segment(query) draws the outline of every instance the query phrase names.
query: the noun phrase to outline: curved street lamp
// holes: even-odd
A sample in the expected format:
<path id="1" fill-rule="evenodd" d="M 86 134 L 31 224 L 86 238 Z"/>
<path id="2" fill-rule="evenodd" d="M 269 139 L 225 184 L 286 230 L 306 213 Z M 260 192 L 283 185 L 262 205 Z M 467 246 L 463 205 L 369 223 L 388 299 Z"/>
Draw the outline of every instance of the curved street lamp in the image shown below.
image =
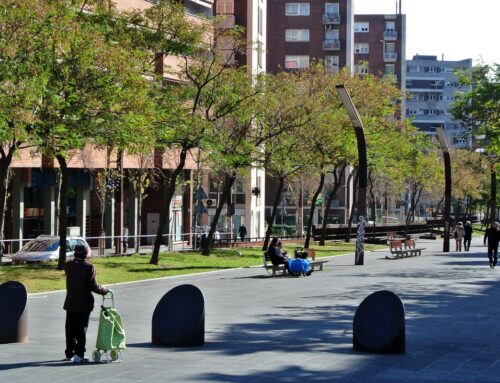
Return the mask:
<path id="1" fill-rule="evenodd" d="M 344 85 L 337 85 L 336 88 L 340 98 L 350 118 L 354 128 L 357 141 L 358 157 L 358 194 L 357 209 L 358 215 L 357 234 L 355 260 L 355 265 L 364 265 L 364 247 L 365 227 L 367 180 L 367 165 L 366 142 L 363 129 L 363 125 L 359 114 L 347 90 Z"/>
<path id="2" fill-rule="evenodd" d="M 436 127 L 437 134 L 440 144 L 443 155 L 445 170 L 445 203 L 443 219 L 444 217 L 444 231 L 443 252 L 449 252 L 450 242 L 449 235 L 450 237 L 450 226 L 451 204 L 452 185 L 451 166 L 451 160 L 449 150 L 449 148 L 444 131 L 442 127 Z"/>

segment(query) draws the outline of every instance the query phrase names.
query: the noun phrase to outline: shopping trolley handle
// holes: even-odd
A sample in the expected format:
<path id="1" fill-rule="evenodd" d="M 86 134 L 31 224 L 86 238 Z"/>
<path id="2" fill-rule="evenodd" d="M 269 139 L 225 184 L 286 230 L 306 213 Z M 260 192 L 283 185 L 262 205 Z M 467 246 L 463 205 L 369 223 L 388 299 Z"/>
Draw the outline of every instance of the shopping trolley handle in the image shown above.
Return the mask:
<path id="1" fill-rule="evenodd" d="M 114 307 L 114 293 L 112 290 L 108 289 L 108 292 L 104 295 L 102 297 L 102 303 L 101 307 L 104 309 L 106 308 L 105 305 L 105 301 L 107 300 L 111 300 L 112 306 L 110 307 Z"/>

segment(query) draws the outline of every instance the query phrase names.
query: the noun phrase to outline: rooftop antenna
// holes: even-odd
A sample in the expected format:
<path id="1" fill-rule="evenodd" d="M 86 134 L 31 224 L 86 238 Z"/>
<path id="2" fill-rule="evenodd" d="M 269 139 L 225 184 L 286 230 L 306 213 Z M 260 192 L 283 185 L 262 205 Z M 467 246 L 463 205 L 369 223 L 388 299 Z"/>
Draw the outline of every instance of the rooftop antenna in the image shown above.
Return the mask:
<path id="1" fill-rule="evenodd" d="M 399 14 L 402 14 L 402 0 L 399 0 Z"/>

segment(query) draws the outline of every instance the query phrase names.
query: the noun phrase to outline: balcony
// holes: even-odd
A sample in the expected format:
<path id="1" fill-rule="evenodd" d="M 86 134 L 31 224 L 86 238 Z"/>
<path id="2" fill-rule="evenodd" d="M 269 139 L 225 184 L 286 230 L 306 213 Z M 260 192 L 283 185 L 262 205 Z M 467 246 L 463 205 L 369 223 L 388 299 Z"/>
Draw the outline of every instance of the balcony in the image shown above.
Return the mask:
<path id="1" fill-rule="evenodd" d="M 397 40 L 397 36 L 398 36 L 397 32 L 392 30 L 385 30 L 383 36 L 384 36 L 384 40 Z"/>
<path id="2" fill-rule="evenodd" d="M 397 53 L 395 52 L 384 52 L 384 62 L 396 62 L 397 60 Z"/>
<path id="3" fill-rule="evenodd" d="M 340 13 L 327 13 L 323 15 L 323 24 L 327 25 L 334 24 L 340 24 L 341 22 L 341 17 Z"/>
<path id="4" fill-rule="evenodd" d="M 328 39 L 323 41 L 323 50 L 340 50 L 340 45 L 341 47 L 340 40 L 338 39 Z"/>

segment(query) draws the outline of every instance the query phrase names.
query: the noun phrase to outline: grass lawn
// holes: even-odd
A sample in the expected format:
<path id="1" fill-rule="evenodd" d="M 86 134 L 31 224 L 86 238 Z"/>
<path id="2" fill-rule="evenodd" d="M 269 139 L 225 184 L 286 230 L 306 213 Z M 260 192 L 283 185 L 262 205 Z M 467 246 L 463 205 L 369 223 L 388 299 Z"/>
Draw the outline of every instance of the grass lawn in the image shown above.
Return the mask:
<path id="1" fill-rule="evenodd" d="M 107 284 L 156 278 L 218 270 L 262 265 L 262 252 L 260 248 L 241 248 L 243 249 L 219 250 L 213 251 L 209 257 L 203 256 L 197 252 L 169 253 L 163 253 L 160 257 L 160 262 L 158 266 L 149 264 L 150 255 L 143 256 L 135 255 L 124 257 L 91 258 L 91 262 L 97 268 L 97 279 L 100 284 Z M 0 267 L 0 283 L 11 280 L 16 280 L 24 284 L 30 293 L 65 289 L 65 279 L 64 272 L 57 270 L 55 261 L 50 263 L 6 265 Z M 355 243 L 334 242 L 324 247 L 314 246 L 316 250 L 316 257 L 320 257 L 353 253 L 355 248 Z M 366 245 L 364 250 L 369 251 L 386 246 Z M 294 245 L 284 246 L 289 254 L 293 254 Z"/>

